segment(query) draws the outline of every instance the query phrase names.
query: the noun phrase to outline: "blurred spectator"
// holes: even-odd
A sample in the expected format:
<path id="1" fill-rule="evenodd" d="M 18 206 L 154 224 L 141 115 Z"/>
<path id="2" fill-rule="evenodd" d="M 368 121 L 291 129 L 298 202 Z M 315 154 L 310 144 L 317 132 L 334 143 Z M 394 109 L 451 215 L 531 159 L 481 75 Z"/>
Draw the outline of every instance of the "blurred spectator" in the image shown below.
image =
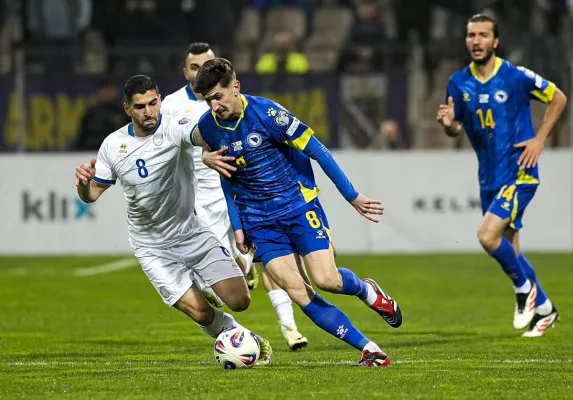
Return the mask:
<path id="1" fill-rule="evenodd" d="M 386 39 L 386 29 L 382 18 L 382 14 L 376 2 L 372 0 L 362 0 L 358 7 L 358 16 L 355 20 L 351 29 L 341 60 L 341 68 L 346 69 L 350 67 L 356 62 L 369 69 L 378 70 L 382 68 L 382 48 Z"/>
<path id="2" fill-rule="evenodd" d="M 295 47 L 296 45 L 293 34 L 289 32 L 277 32 L 274 37 L 273 46 L 273 51 L 263 54 L 256 64 L 256 72 L 261 75 L 271 75 L 284 73 L 289 74 L 306 74 L 309 70 L 309 63 L 307 57 L 302 53 L 296 51 Z"/>
<path id="3" fill-rule="evenodd" d="M 37 57 L 43 66 L 48 72 L 69 73 L 74 73 L 74 62 L 77 57 L 76 48 L 78 38 L 87 28 L 91 20 L 92 6 L 92 0 L 27 0 L 27 30 L 31 44 L 37 46 L 32 54 Z"/>
<path id="4" fill-rule="evenodd" d="M 82 151 L 97 151 L 102 143 L 106 136 L 130 122 L 130 118 L 126 114 L 122 106 L 122 102 L 119 96 L 119 92 L 116 86 L 110 82 L 105 82 L 99 87 L 98 99 L 98 103 L 92 107 L 88 108 L 81 121 L 80 130 L 75 146 L 75 150 Z"/>
<path id="5" fill-rule="evenodd" d="M 400 134 L 399 130 L 399 126 L 397 122 L 393 120 L 385 120 L 381 122 L 379 130 L 376 136 L 375 135 L 368 147 L 369 149 L 380 150 L 384 149 L 395 150 L 402 150 L 406 148 L 401 142 Z"/>

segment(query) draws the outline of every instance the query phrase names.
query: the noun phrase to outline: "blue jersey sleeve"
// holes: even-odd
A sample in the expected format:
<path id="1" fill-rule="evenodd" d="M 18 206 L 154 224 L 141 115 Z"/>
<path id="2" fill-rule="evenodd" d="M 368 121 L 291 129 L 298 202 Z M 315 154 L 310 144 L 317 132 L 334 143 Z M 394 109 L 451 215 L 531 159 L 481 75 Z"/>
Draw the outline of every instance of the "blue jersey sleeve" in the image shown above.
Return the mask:
<path id="1" fill-rule="evenodd" d="M 524 67 L 520 66 L 517 69 L 517 81 L 524 94 L 532 98 L 540 101 L 544 103 L 548 103 L 552 101 L 556 90 L 556 86 L 553 82 L 549 81 L 532 71 Z"/>
<path id="2" fill-rule="evenodd" d="M 448 97 L 452 97 L 454 104 L 454 119 L 457 121 L 461 121 L 463 117 L 462 113 L 462 109 L 463 95 L 455 83 L 453 76 L 449 78 L 446 95 L 444 104 L 448 104 Z"/>
<path id="3" fill-rule="evenodd" d="M 227 179 L 221 177 L 221 186 L 223 190 L 228 209 L 228 213 L 233 231 L 242 229 L 242 223 L 240 219 L 239 212 L 234 200 L 233 191 L 231 182 Z"/>
<path id="4" fill-rule="evenodd" d="M 317 161 L 323 170 L 335 185 L 339 191 L 348 202 L 351 202 L 357 198 L 359 194 L 355 189 L 343 171 L 323 144 L 319 140 L 312 136 L 304 150 L 304 153 L 313 159 Z"/>
<path id="5" fill-rule="evenodd" d="M 275 106 L 268 108 L 266 116 L 266 121 L 265 121 L 272 139 L 280 143 L 285 143 L 299 150 L 303 151 L 310 139 L 314 135 L 314 131 L 294 116 L 287 110 L 278 104 L 270 102 L 270 104 Z"/>

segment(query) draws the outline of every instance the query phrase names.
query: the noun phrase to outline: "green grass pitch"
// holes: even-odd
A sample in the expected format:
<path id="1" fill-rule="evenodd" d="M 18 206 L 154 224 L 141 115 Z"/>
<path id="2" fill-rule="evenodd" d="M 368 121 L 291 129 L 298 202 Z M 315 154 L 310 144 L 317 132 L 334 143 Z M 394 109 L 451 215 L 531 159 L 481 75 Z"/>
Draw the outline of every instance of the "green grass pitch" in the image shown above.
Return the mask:
<path id="1" fill-rule="evenodd" d="M 110 262 L 118 257 L 52 257 L 0 258 L 0 399 L 230 399 L 296 399 L 447 398 L 514 399 L 519 398 L 562 399 L 573 398 L 573 254 L 531 254 L 530 259 L 536 267 L 545 289 L 561 312 L 561 321 L 542 338 L 526 339 L 512 328 L 513 292 L 509 281 L 494 262 L 482 254 L 465 255 L 340 256 L 337 264 L 353 269 L 360 277 L 374 277 L 388 293 L 399 301 L 404 315 L 404 325 L 394 330 L 356 298 L 325 295 L 348 314 L 353 322 L 390 355 L 394 363 L 387 369 L 356 368 L 351 365 L 359 359 L 359 352 L 316 328 L 299 310 L 295 310 L 299 328 L 309 339 L 309 347 L 297 353 L 289 352 L 280 334 L 276 315 L 261 285 L 252 294 L 253 300 L 250 309 L 234 316 L 245 326 L 268 338 L 275 348 L 272 366 L 226 372 L 214 362 L 213 339 L 207 337 L 184 315 L 165 306 L 139 267 L 91 276 L 76 276 L 76 269 Z"/>

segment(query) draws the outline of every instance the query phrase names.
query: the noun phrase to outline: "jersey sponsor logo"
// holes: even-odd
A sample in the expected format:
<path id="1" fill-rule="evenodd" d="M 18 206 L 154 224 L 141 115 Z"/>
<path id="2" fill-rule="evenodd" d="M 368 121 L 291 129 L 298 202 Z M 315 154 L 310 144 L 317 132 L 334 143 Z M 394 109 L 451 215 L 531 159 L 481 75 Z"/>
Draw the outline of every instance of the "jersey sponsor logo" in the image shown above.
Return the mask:
<path id="1" fill-rule="evenodd" d="M 249 146 L 254 148 L 259 147 L 262 143 L 262 138 L 260 134 L 256 133 L 250 133 L 247 138 L 247 143 L 248 141 Z"/>
<path id="2" fill-rule="evenodd" d="M 288 136 L 292 136 L 293 135 L 300 124 L 300 122 L 297 118 L 293 118 L 293 122 L 292 123 L 288 129 L 286 133 Z"/>
<path id="3" fill-rule="evenodd" d="M 464 93 L 463 96 L 463 101 L 466 102 L 472 101 L 471 100 L 469 93 Z"/>
<path id="4" fill-rule="evenodd" d="M 183 125 L 187 124 L 188 122 L 189 124 L 190 119 L 186 117 L 183 118 L 178 121 L 178 124 Z"/>
<path id="5" fill-rule="evenodd" d="M 285 111 L 283 110 L 279 110 L 274 120 L 277 125 L 286 127 L 289 123 L 290 122 L 288 113 Z"/>
<path id="6" fill-rule="evenodd" d="M 483 104 L 484 103 L 488 103 L 489 101 L 489 94 L 479 94 L 479 103 Z"/>
<path id="7" fill-rule="evenodd" d="M 127 144 L 121 144 L 120 147 L 119 153 L 124 154 L 128 153 L 127 152 Z"/>
<path id="8" fill-rule="evenodd" d="M 496 102 L 502 104 L 506 102 L 508 98 L 508 93 L 503 90 L 499 90 L 494 94 L 494 98 Z"/>
<path id="9" fill-rule="evenodd" d="M 267 115 L 271 117 L 272 117 L 276 116 L 277 112 L 274 108 L 269 108 L 267 111 Z"/>
<path id="10" fill-rule="evenodd" d="M 241 141 L 236 141 L 231 143 L 233 150 L 234 151 L 238 151 L 242 150 L 243 146 Z"/>

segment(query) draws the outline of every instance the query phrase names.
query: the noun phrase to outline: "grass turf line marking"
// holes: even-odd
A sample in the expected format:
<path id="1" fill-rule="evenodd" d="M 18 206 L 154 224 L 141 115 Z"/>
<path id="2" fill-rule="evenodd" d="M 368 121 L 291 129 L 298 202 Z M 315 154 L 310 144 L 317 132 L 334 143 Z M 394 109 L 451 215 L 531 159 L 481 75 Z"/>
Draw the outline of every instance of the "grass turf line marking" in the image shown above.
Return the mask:
<path id="1" fill-rule="evenodd" d="M 132 257 L 121 259 L 107 263 L 95 266 L 78 268 L 74 271 L 74 275 L 79 276 L 90 276 L 118 271 L 137 266 L 138 264 L 137 259 Z"/>

